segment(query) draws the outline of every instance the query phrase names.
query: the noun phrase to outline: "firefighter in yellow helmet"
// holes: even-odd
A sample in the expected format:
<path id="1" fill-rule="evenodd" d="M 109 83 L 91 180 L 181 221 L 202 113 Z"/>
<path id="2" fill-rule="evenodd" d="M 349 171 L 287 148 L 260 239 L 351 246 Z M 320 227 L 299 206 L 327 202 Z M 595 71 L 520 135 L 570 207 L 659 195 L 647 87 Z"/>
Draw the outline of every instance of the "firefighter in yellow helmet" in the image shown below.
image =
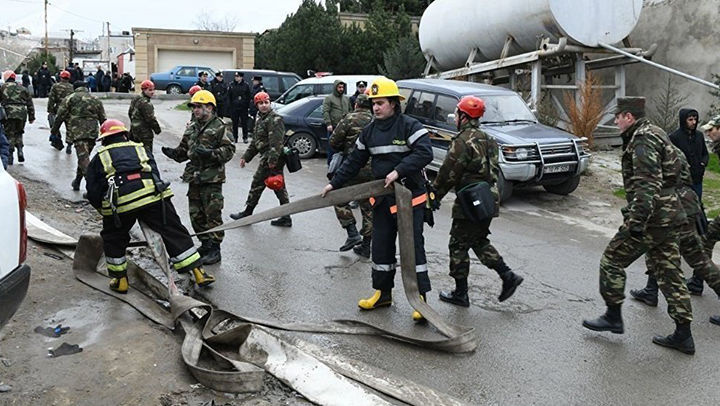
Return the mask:
<path id="1" fill-rule="evenodd" d="M 141 144 L 127 140 L 128 130 L 120 120 L 109 119 L 102 124 L 99 139 L 103 144 L 88 166 L 86 177 L 87 199 L 103 216 L 103 228 L 101 233 L 108 272 L 112 278 L 109 286 L 111 290 L 121 293 L 126 293 L 128 289 L 127 266 L 125 252 L 130 240 L 129 232 L 137 220 L 142 221 L 155 231 L 161 234 L 174 269 L 180 273 L 192 271 L 196 283 L 200 286 L 207 286 L 215 281 L 214 277 L 204 272 L 200 257 L 187 230 L 182 224 L 170 199 L 172 195 L 169 184 L 162 181 L 154 159 Z"/>

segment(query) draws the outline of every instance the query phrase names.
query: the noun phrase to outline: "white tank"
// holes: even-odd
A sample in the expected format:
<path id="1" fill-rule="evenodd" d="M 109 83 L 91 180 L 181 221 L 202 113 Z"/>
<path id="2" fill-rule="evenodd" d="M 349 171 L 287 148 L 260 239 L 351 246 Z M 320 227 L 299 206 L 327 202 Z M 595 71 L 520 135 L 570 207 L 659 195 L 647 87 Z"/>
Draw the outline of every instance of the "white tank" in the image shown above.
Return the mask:
<path id="1" fill-rule="evenodd" d="M 613 44 L 621 41 L 633 30 L 638 21 L 644 0 L 436 0 L 431 3 L 422 16 L 419 28 L 419 39 L 421 48 L 426 57 L 434 56 L 438 67 L 445 70 L 463 67 L 473 47 L 479 49 L 476 61 L 485 61 L 499 58 L 508 34 L 515 40 L 509 55 L 537 50 L 539 37 L 548 37 L 554 42 L 560 37 L 568 37 L 568 43 L 596 48 L 599 42 Z"/>

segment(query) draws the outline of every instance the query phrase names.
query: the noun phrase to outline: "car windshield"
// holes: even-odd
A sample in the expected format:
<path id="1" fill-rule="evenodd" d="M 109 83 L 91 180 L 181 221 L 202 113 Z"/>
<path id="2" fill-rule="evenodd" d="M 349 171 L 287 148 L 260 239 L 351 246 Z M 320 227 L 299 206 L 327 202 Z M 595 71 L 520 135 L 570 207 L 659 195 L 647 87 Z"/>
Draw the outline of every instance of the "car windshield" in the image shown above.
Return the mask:
<path id="1" fill-rule="evenodd" d="M 277 111 L 279 114 L 280 112 L 284 115 L 294 115 L 298 114 L 298 111 L 304 108 L 305 105 L 313 100 L 309 98 L 304 98 L 291 103 L 278 108 Z"/>
<path id="2" fill-rule="evenodd" d="M 481 123 L 490 124 L 504 124 L 510 122 L 536 122 L 536 118 L 527 106 L 522 98 L 516 95 L 486 95 L 480 97 L 485 101 L 486 111 L 481 119 Z"/>

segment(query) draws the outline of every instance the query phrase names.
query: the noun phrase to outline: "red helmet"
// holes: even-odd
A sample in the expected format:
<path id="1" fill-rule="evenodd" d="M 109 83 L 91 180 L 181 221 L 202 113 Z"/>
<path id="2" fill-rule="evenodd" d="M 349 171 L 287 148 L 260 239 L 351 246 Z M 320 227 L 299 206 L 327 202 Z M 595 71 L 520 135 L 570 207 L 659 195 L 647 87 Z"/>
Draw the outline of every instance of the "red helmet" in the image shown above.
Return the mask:
<path id="1" fill-rule="evenodd" d="M 108 119 L 103 122 L 100 128 L 100 134 L 98 138 L 99 139 L 112 135 L 128 131 L 123 122 L 119 120 L 115 119 Z"/>
<path id="2" fill-rule="evenodd" d="M 464 96 L 457 105 L 457 109 L 461 112 L 467 114 L 470 118 L 475 119 L 480 117 L 484 115 L 485 109 L 485 104 L 483 100 L 475 96 Z"/>
<path id="3" fill-rule="evenodd" d="M 196 92 L 202 90 L 202 89 L 199 85 L 195 85 L 191 87 L 188 92 L 190 96 L 194 95 Z"/>
<path id="4" fill-rule="evenodd" d="M 254 104 L 256 105 L 261 101 L 270 101 L 270 96 L 265 92 L 258 92 L 254 97 Z"/>
<path id="5" fill-rule="evenodd" d="M 273 175 L 266 178 L 264 182 L 266 186 L 272 190 L 279 190 L 283 188 L 284 186 L 284 178 L 282 174 L 276 174 L 278 175 Z"/>
<path id="6" fill-rule="evenodd" d="M 147 90 L 145 89 L 154 90 L 155 88 L 155 86 L 153 82 L 149 80 L 145 80 L 141 82 L 141 90 Z"/>
<path id="7" fill-rule="evenodd" d="M 10 70 L 7 70 L 3 72 L 2 77 L 3 75 L 3 80 L 7 81 L 9 79 L 16 79 L 16 74 L 14 71 Z"/>
<path id="8" fill-rule="evenodd" d="M 71 77 L 71 73 L 69 72 L 70 71 L 64 70 L 59 74 L 60 78 L 65 79 L 69 79 Z"/>

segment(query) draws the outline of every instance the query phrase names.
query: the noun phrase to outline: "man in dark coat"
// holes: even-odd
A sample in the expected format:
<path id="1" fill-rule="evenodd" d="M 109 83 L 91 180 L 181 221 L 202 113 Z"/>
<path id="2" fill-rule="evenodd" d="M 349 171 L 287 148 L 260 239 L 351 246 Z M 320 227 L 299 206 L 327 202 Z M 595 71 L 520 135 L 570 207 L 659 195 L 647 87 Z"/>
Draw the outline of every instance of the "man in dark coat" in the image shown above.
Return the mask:
<path id="1" fill-rule="evenodd" d="M 48 93 L 52 84 L 51 75 L 47 67 L 47 63 L 43 61 L 41 68 L 37 71 L 38 81 L 38 97 L 44 98 L 48 96 Z"/>
<path id="2" fill-rule="evenodd" d="M 251 100 L 251 91 L 249 86 L 244 80 L 244 73 L 235 71 L 234 80 L 229 86 L 228 91 L 229 111 L 233 126 L 233 136 L 236 143 L 238 139 L 238 124 L 242 131 L 243 143 L 248 143 L 248 111 Z"/>
<path id="3" fill-rule="evenodd" d="M 103 71 L 101 66 L 98 66 L 98 69 L 95 75 L 95 79 L 98 93 L 99 92 L 106 92 L 110 89 L 105 88 L 103 80 L 105 75 L 104 71 Z"/>
<path id="4" fill-rule="evenodd" d="M 697 130 L 698 119 L 699 117 L 697 110 L 691 109 L 681 109 L 679 113 L 679 128 L 670 135 L 671 142 L 681 150 L 685 155 L 690 166 L 692 181 L 692 188 L 696 193 L 701 201 L 702 199 L 702 183 L 705 169 L 709 160 L 709 154 L 705 143 L 703 134 Z"/>
<path id="5" fill-rule="evenodd" d="M 228 117 L 227 108 L 227 95 L 228 89 L 227 84 L 224 80 L 222 72 L 217 72 L 214 79 L 210 83 L 210 89 L 211 93 L 215 96 L 218 108 L 217 113 L 219 117 Z"/>

